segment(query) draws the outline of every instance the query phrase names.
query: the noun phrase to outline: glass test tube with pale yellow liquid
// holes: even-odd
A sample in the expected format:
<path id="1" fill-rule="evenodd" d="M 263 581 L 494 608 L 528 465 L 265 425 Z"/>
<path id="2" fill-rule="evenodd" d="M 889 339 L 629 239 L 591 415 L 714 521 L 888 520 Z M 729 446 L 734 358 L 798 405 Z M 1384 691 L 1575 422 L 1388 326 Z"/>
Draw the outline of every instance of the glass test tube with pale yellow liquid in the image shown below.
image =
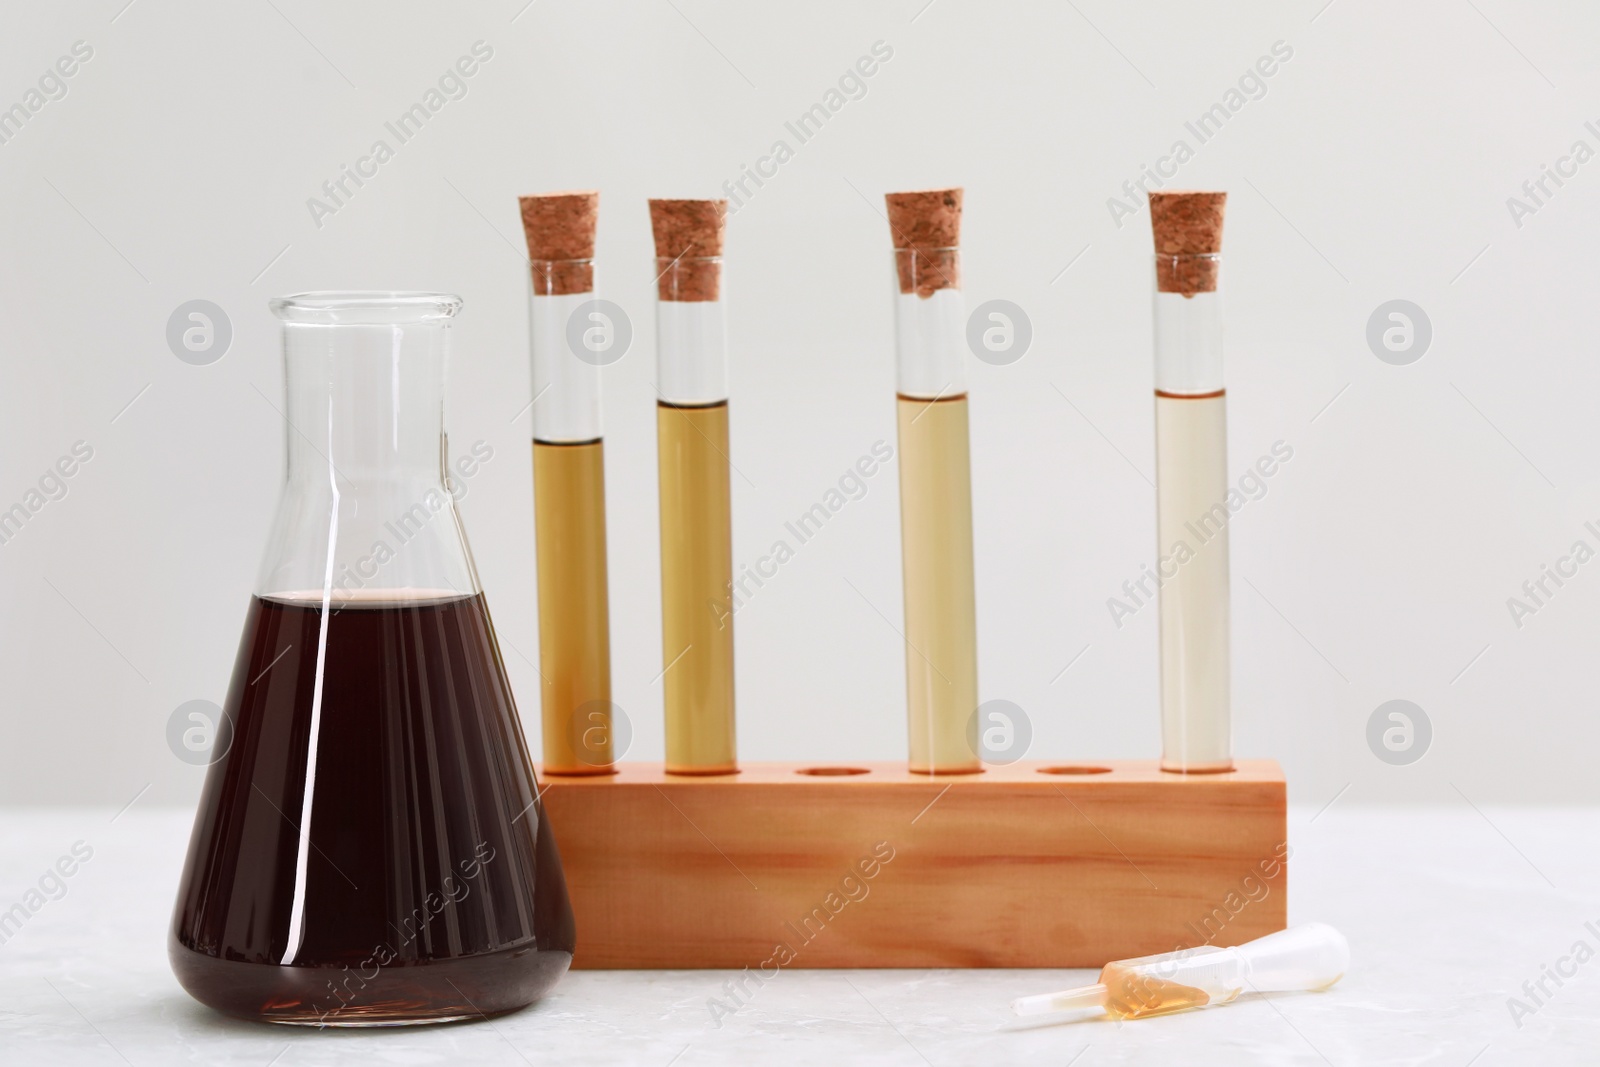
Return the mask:
<path id="1" fill-rule="evenodd" d="M 737 772 L 735 733 L 730 475 L 726 339 L 721 283 L 722 201 L 650 201 L 657 248 L 657 405 L 666 771 L 676 774 L 721 774 Z"/>
<path id="2" fill-rule="evenodd" d="M 533 459 L 544 770 L 552 774 L 601 774 L 613 771 L 612 718 L 603 444 L 600 411 L 600 369 L 597 356 L 572 351 L 567 327 L 593 298 L 592 283 L 575 292 L 574 278 L 593 281 L 588 261 L 534 261 L 531 265 L 530 324 L 533 361 Z"/>
<path id="3" fill-rule="evenodd" d="M 1230 593 L 1226 450 L 1226 397 L 1223 380 L 1221 303 L 1217 289 L 1223 193 L 1164 193 L 1151 196 L 1152 215 L 1157 231 L 1156 281 L 1154 302 L 1155 400 L 1161 711 L 1164 770 L 1191 774 L 1232 770 L 1230 667 Z"/>
<path id="4" fill-rule="evenodd" d="M 976 615 L 967 388 L 965 369 L 965 310 L 959 283 L 959 253 L 953 242 L 959 223 L 960 189 L 889 195 L 889 220 L 897 247 L 919 238 L 944 238 L 948 248 L 918 244 L 895 249 L 898 429 L 909 757 L 911 771 L 938 774 L 974 773 L 982 770 L 978 754 Z"/>
<path id="5" fill-rule="evenodd" d="M 732 615 L 727 602 L 732 573 L 730 486 L 728 460 L 728 404 L 694 405 L 657 401 L 663 619 L 663 639 L 667 769 L 673 773 L 725 773 L 736 769 L 734 715 Z"/>
<path id="6" fill-rule="evenodd" d="M 594 254 L 599 194 L 589 190 L 518 197 L 529 257 L 529 319 L 533 393 L 532 421 L 543 756 L 547 774 L 610 774 L 614 758 L 600 368 L 609 351 L 592 345 L 594 318 L 605 313 L 594 299 Z"/>
<path id="7" fill-rule="evenodd" d="M 926 773 L 965 773 L 978 770 L 975 710 L 977 706 L 975 608 L 967 395 L 937 398 L 898 395 L 896 400 L 899 449 L 910 769 Z"/>

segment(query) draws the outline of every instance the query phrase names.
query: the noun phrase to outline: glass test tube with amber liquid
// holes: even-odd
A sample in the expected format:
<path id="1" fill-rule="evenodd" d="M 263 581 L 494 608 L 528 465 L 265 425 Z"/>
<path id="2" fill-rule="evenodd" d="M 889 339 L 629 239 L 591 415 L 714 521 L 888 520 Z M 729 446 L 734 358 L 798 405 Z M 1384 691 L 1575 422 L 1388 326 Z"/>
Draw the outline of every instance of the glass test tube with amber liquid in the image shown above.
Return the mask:
<path id="1" fill-rule="evenodd" d="M 1192 774 L 1232 770 L 1230 691 L 1230 607 L 1226 448 L 1226 400 L 1223 378 L 1222 321 L 1219 291 L 1220 245 L 1226 194 L 1218 192 L 1159 192 L 1149 195 L 1156 250 L 1154 312 L 1158 555 L 1160 570 L 1159 611 L 1163 770 Z"/>
<path id="2" fill-rule="evenodd" d="M 897 369 L 897 422 L 899 448 L 904 611 L 910 770 L 925 774 L 980 772 L 977 737 L 977 665 L 975 591 L 967 389 L 965 371 L 965 312 L 960 286 L 958 253 L 961 189 L 888 194 L 888 214 L 895 246 Z"/>
<path id="3" fill-rule="evenodd" d="M 650 208 L 657 255 L 657 404 L 666 770 L 676 774 L 716 774 L 736 772 L 733 639 L 731 524 L 727 365 L 721 255 L 726 202 L 718 200 L 650 200 Z"/>
<path id="4" fill-rule="evenodd" d="M 543 755 L 547 774 L 604 774 L 613 772 L 612 718 L 604 478 L 599 369 L 607 353 L 589 343 L 598 336 L 588 316 L 603 313 L 594 307 L 593 256 L 598 194 L 572 193 L 520 198 L 531 261 L 529 299 L 533 389 L 532 417 Z"/>

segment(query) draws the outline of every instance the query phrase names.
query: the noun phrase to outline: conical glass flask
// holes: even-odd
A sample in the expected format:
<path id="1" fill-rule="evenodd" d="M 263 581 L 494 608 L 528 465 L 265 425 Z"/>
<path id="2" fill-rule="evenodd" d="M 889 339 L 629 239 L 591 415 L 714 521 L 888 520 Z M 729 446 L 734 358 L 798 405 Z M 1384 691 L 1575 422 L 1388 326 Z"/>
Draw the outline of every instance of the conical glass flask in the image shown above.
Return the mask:
<path id="1" fill-rule="evenodd" d="M 179 981 L 195 998 L 231 1016 L 308 1025 L 377 1025 L 444 1021 L 514 1011 L 544 994 L 569 967 L 575 932 L 557 849 L 546 821 L 511 691 L 445 472 L 443 393 L 450 322 L 460 299 L 439 294 L 319 293 L 276 299 L 270 305 L 284 325 L 287 475 L 224 709 L 232 741 L 208 770 L 175 911 L 168 952 Z"/>

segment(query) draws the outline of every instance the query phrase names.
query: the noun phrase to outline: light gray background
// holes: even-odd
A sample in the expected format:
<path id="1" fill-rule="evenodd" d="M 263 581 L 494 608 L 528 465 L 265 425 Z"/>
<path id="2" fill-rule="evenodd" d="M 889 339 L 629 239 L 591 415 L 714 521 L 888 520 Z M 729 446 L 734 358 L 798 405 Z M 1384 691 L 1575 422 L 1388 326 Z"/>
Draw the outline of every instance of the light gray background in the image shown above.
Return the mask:
<path id="1" fill-rule="evenodd" d="M 1600 561 L 1591 562 L 1519 630 L 1505 602 L 1598 520 L 1594 256 L 1600 160 L 1590 162 L 1518 229 L 1505 202 L 1600 119 L 1593 7 L 1482 0 L 1196 4 L 892 2 L 757 5 L 711 0 L 432 4 L 111 1 L 7 7 L 0 43 L 0 106 L 10 106 L 78 39 L 95 55 L 0 153 L 0 508 L 15 502 L 79 439 L 95 456 L 0 554 L 0 801 L 191 801 L 203 773 L 167 750 L 167 717 L 185 700 L 222 700 L 282 470 L 281 362 L 268 296 L 317 288 L 439 288 L 464 295 L 451 387 L 452 452 L 486 439 L 495 453 L 462 505 L 530 736 L 537 742 L 536 626 L 519 192 L 600 187 L 601 292 L 634 312 L 635 348 L 605 373 L 615 691 L 634 723 L 633 758 L 662 752 L 648 196 L 712 196 L 880 39 L 894 56 L 729 224 L 736 561 L 751 563 L 877 439 L 894 440 L 889 238 L 879 210 L 883 191 L 962 183 L 968 304 L 1008 298 L 1032 316 L 1034 348 L 1015 366 L 971 365 L 982 694 L 1027 708 L 1040 758 L 1151 757 L 1158 751 L 1154 609 L 1115 628 L 1105 601 L 1154 558 L 1148 215 L 1115 226 L 1105 203 L 1280 40 L 1294 54 L 1173 183 L 1229 189 L 1226 274 L 1231 467 L 1236 474 L 1282 439 L 1295 455 L 1233 525 L 1236 751 L 1281 759 L 1299 802 L 1592 800 Z M 890 466 L 737 615 L 740 752 L 747 759 L 898 759 L 904 744 L 896 470 Z M 479 39 L 495 51 L 471 82 L 335 216 L 315 227 L 305 203 Z M 164 341 L 168 315 L 191 299 L 215 300 L 233 319 L 233 348 L 211 367 L 181 363 Z M 1433 347 L 1410 367 L 1380 363 L 1364 341 L 1372 309 L 1403 297 L 1431 316 Z M 1391 767 L 1367 748 L 1368 716 L 1397 697 L 1425 708 L 1434 736 L 1422 761 Z"/>

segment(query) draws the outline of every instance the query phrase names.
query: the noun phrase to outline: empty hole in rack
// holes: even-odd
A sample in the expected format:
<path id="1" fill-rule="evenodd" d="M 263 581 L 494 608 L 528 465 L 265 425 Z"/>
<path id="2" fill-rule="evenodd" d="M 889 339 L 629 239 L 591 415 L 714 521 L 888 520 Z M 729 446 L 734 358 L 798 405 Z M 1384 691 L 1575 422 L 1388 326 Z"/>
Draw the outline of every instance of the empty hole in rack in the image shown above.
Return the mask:
<path id="1" fill-rule="evenodd" d="M 1111 773 L 1111 768 L 1103 766 L 1085 765 L 1059 765 L 1040 768 L 1038 773 L 1056 775 L 1093 775 Z"/>
<path id="2" fill-rule="evenodd" d="M 803 768 L 796 771 L 798 774 L 823 777 L 860 775 L 870 773 L 867 768 L 843 766 L 822 766 L 816 767 Z"/>

